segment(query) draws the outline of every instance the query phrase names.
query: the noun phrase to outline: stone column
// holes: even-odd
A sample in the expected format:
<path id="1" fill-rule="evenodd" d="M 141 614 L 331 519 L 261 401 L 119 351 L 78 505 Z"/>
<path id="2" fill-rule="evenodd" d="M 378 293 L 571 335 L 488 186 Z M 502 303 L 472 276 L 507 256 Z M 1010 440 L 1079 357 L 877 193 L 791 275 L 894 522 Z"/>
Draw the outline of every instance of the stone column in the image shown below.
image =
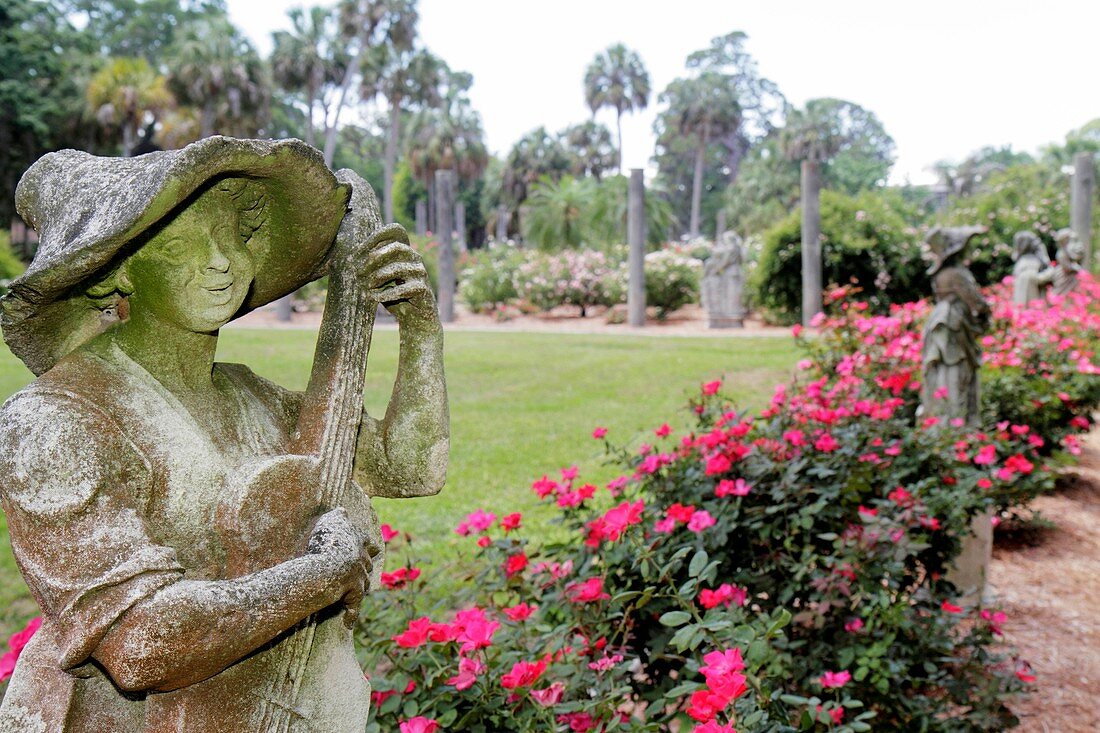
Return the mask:
<path id="1" fill-rule="evenodd" d="M 818 162 L 806 160 L 801 163 L 801 186 L 802 232 L 801 244 L 802 260 L 802 321 L 804 326 L 809 326 L 813 317 L 822 311 L 822 261 L 820 245 L 820 170 Z"/>
<path id="2" fill-rule="evenodd" d="M 1085 270 L 1091 270 L 1092 254 L 1091 232 L 1092 202 L 1095 185 L 1095 165 L 1092 153 L 1084 152 L 1074 155 L 1074 173 L 1072 182 L 1071 205 L 1071 226 L 1084 248 L 1085 256 L 1082 264 Z"/>
<path id="3" fill-rule="evenodd" d="M 454 321 L 455 269 L 453 242 L 454 172 L 451 170 L 438 170 L 435 174 L 435 194 L 438 248 L 438 305 L 440 318 L 443 323 L 450 323 Z"/>
<path id="4" fill-rule="evenodd" d="M 466 214 L 464 202 L 458 201 L 455 205 L 455 227 L 457 239 L 457 251 L 464 254 L 468 249 L 466 238 Z"/>
<path id="5" fill-rule="evenodd" d="M 427 221 L 427 202 L 423 199 L 418 199 L 415 203 L 415 222 L 416 234 L 420 236 L 426 236 L 428 226 Z"/>
<path id="6" fill-rule="evenodd" d="M 716 227 L 714 240 L 716 244 L 720 244 L 724 233 L 726 229 L 726 214 L 724 209 L 719 209 L 716 216 Z"/>
<path id="7" fill-rule="evenodd" d="M 294 292 L 278 299 L 275 303 L 276 320 L 280 322 L 288 322 L 292 321 L 293 311 L 293 300 Z"/>
<path id="8" fill-rule="evenodd" d="M 629 184 L 627 223 L 627 234 L 629 250 L 628 261 L 628 295 L 627 300 L 628 324 L 637 327 L 645 326 L 645 313 L 646 299 L 644 267 L 645 243 L 645 199 L 643 169 L 632 169 Z"/>
<path id="9" fill-rule="evenodd" d="M 497 208 L 496 235 L 496 242 L 504 242 L 507 238 L 507 233 L 509 214 L 507 207 L 502 205 Z"/>

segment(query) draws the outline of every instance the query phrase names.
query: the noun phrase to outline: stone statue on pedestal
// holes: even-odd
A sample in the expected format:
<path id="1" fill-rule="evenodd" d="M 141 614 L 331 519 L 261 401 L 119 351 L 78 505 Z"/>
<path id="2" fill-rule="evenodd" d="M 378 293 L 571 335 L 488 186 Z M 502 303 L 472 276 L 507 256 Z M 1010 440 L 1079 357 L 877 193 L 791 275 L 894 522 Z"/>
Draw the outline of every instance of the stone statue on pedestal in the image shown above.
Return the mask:
<path id="1" fill-rule="evenodd" d="M 723 233 L 720 241 L 709 258 L 705 261 L 702 282 L 702 303 L 708 314 L 708 328 L 743 328 L 746 313 L 743 300 L 744 287 L 743 254 L 741 239 L 735 232 L 728 231 Z"/>
<path id="2" fill-rule="evenodd" d="M 443 485 L 448 449 L 448 423 L 440 325 L 423 263 L 400 226 L 383 224 L 371 186 L 349 170 L 333 175 L 316 150 L 296 140 L 266 141 L 211 137 L 181 149 L 128 158 L 102 158 L 71 150 L 46 155 L 24 175 L 17 189 L 17 210 L 42 236 L 35 259 L 2 300 L 3 337 L 38 378 L 6 402 L 0 415 L 0 493 L 16 560 L 43 614 L 43 625 L 21 654 L 0 712 L 0 729 L 9 733 L 269 733 L 362 733 L 370 692 L 356 659 L 350 631 L 363 595 L 378 584 L 384 547 L 370 498 L 434 495 Z M 331 283 L 309 384 L 304 393 L 284 389 L 240 365 L 214 362 L 220 328 L 239 315 L 280 298 L 325 273 Z M 363 412 L 364 373 L 375 309 L 379 302 L 397 318 L 401 343 L 399 373 L 384 417 Z"/>

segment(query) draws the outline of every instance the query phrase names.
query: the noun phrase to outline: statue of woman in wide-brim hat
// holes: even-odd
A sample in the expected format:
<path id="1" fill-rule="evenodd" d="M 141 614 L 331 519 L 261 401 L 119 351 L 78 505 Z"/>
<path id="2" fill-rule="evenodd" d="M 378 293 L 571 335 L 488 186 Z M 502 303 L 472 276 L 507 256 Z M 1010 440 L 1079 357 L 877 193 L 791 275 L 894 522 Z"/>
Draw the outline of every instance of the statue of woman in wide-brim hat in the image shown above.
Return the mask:
<path id="1" fill-rule="evenodd" d="M 934 227 L 925 239 L 935 259 L 928 271 L 931 276 L 935 305 L 924 327 L 922 358 L 923 367 L 922 406 L 925 413 L 963 419 L 970 424 L 976 424 L 980 418 L 980 393 L 977 373 L 981 363 L 979 336 L 988 326 L 990 308 L 971 272 L 961 261 L 968 243 L 986 230 L 981 227 Z"/>
<path id="2" fill-rule="evenodd" d="M 348 624 L 381 570 L 382 543 L 368 496 L 424 496 L 439 491 L 444 478 L 448 430 L 440 327 L 423 263 L 399 227 L 382 225 L 370 186 L 347 170 L 333 176 L 315 150 L 297 141 L 254 141 L 214 137 L 183 148 L 129 159 L 101 158 L 72 150 L 47 155 L 26 173 L 17 189 L 17 207 L 42 237 L 38 255 L 2 301 L 4 338 L 38 378 L 6 402 L 0 416 L 0 492 L 16 559 L 43 614 L 43 625 L 22 653 L 0 712 L 0 729 L 11 732 L 146 733 L 228 730 L 342 733 L 363 730 L 370 694 L 354 656 Z M 214 363 L 219 329 L 235 317 L 283 296 L 326 273 L 332 283 L 310 385 L 305 393 L 284 390 L 241 365 Z M 362 414 L 362 371 L 376 302 L 387 306 L 399 323 L 401 349 L 397 382 L 384 418 Z"/>

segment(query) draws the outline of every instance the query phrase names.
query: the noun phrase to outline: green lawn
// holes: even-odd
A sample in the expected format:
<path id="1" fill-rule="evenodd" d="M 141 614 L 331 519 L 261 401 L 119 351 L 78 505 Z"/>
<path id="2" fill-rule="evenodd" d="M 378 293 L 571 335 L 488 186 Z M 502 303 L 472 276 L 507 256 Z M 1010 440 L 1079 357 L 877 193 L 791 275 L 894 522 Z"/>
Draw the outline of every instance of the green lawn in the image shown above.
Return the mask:
<path id="1" fill-rule="evenodd" d="M 452 446 L 448 485 L 440 496 L 424 499 L 379 501 L 378 510 L 383 520 L 420 538 L 422 553 L 428 557 L 453 549 L 453 528 L 465 514 L 481 506 L 500 512 L 523 511 L 529 524 L 550 516 L 528 489 L 532 479 L 576 462 L 583 475 L 597 481 L 612 478 L 609 468 L 601 465 L 602 449 L 590 436 L 593 426 L 604 425 L 616 441 L 641 443 L 661 421 L 683 427 L 689 420 L 682 407 L 701 382 L 723 376 L 727 392 L 746 407 L 762 407 L 775 383 L 790 376 L 797 353 L 789 338 L 692 338 L 454 332 L 447 335 L 446 363 L 452 418 Z M 308 331 L 226 329 L 221 340 L 219 360 L 245 362 L 259 374 L 291 388 L 302 389 L 306 385 L 315 334 Z M 11 556 L 4 524 L 0 529 L 0 635 L 7 635 L 35 612 Z M 383 411 L 396 368 L 397 337 L 395 331 L 379 331 L 374 338 L 368 373 L 366 405 L 376 415 Z M 31 374 L 5 349 L 0 349 L 0 397 L 4 398 L 31 380 Z"/>

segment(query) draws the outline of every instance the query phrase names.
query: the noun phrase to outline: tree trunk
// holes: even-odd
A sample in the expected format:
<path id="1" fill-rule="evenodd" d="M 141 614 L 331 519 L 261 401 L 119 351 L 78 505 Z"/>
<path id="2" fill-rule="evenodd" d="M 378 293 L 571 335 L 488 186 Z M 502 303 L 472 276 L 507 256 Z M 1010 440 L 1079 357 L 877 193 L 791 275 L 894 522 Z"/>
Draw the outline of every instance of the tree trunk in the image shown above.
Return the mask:
<path id="1" fill-rule="evenodd" d="M 822 291 L 823 287 L 822 258 L 820 244 L 820 167 L 817 161 L 806 160 L 801 163 L 802 235 L 801 245 L 802 261 L 802 324 L 808 327 L 814 316 L 822 311 Z"/>
<path id="2" fill-rule="evenodd" d="M 325 145 L 323 153 L 325 164 L 331 168 L 335 150 L 340 112 L 346 103 L 347 95 L 357 72 L 362 65 L 363 58 L 367 47 L 367 39 L 370 33 L 365 33 L 359 39 L 358 49 L 346 68 L 330 125 L 326 119 L 326 128 Z"/>
<path id="3" fill-rule="evenodd" d="M 399 139 L 400 108 L 396 99 L 390 101 L 389 123 L 384 160 L 384 222 L 389 223 L 395 222 L 394 209 L 394 185 L 397 150 Z"/>
<path id="4" fill-rule="evenodd" d="M 696 152 L 693 179 L 690 220 L 689 237 L 694 238 L 699 237 L 700 227 L 700 221 L 701 199 L 703 183 L 703 172 L 706 149 L 706 139 L 702 138 Z"/>
<path id="5" fill-rule="evenodd" d="M 1095 165 L 1093 155 L 1087 152 L 1074 155 L 1074 173 L 1072 178 L 1071 201 L 1071 225 L 1084 249 L 1085 255 L 1082 267 L 1089 271 L 1092 263 L 1092 245 L 1091 241 L 1093 194 L 1095 183 Z"/>
<path id="6" fill-rule="evenodd" d="M 642 169 L 632 169 L 628 186 L 627 228 L 628 250 L 628 288 L 627 299 L 628 325 L 636 327 L 645 327 L 645 316 L 646 298 L 644 264 L 646 234 L 645 229 L 646 220 L 645 205 L 644 177 Z"/>

